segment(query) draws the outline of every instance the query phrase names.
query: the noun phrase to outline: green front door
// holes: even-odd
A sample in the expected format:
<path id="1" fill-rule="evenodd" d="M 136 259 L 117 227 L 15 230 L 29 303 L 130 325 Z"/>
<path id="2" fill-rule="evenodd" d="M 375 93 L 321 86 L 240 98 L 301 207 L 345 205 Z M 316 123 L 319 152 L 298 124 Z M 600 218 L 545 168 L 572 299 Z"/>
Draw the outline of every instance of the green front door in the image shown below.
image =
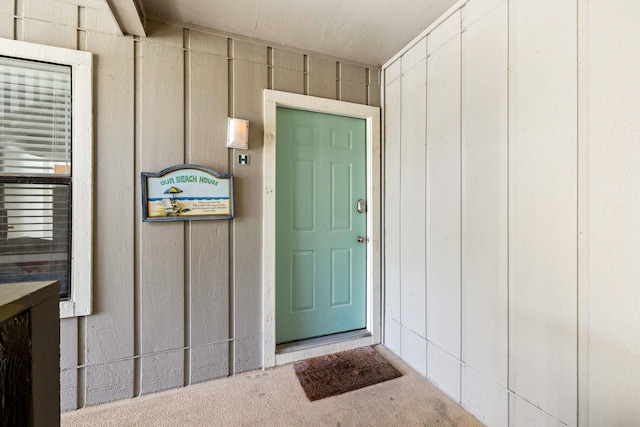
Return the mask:
<path id="1" fill-rule="evenodd" d="M 281 343 L 364 328 L 366 324 L 366 215 L 364 207 L 366 196 L 366 120 L 278 107 L 276 116 L 276 342 Z"/>

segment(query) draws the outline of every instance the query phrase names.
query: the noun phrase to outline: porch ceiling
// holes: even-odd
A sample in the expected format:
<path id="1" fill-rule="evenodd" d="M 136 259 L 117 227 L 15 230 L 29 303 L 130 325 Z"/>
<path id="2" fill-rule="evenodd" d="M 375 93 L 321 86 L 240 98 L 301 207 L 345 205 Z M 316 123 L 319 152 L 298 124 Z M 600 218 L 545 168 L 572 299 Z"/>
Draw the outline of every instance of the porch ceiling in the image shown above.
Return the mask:
<path id="1" fill-rule="evenodd" d="M 385 0 L 245 0 L 142 0 L 145 12 L 174 20 L 213 28 L 228 32 L 275 43 L 372 65 L 381 65 L 417 36 L 444 12 L 455 4 L 457 0 L 403 0 L 396 2 Z"/>

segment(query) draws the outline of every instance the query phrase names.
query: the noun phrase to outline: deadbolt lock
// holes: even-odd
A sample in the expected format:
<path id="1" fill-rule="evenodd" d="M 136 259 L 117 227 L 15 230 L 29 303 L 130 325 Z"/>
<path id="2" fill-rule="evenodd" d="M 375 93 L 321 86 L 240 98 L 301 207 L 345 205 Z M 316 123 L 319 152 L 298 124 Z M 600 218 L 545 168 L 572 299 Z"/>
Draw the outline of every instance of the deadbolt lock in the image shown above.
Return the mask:
<path id="1" fill-rule="evenodd" d="M 362 199 L 359 199 L 357 202 L 357 210 L 359 213 L 363 213 L 366 212 L 366 200 Z"/>

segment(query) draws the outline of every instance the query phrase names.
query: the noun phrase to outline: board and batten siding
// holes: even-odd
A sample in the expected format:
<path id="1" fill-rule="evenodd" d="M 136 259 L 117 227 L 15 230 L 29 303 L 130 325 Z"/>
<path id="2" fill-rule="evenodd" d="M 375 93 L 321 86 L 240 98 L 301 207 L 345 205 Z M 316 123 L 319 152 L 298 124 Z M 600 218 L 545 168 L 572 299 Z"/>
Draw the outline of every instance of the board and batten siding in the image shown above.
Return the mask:
<path id="1" fill-rule="evenodd" d="M 0 1 L 0 37 L 92 52 L 94 56 L 95 201 L 94 242 L 93 315 L 61 320 L 61 409 L 66 410 L 131 397 L 226 376 L 262 367 L 262 120 L 262 93 L 266 88 L 376 106 L 380 106 L 380 68 L 228 36 L 214 30 L 147 19 L 147 38 L 122 37 L 109 11 L 47 0 Z M 199 164 L 235 176 L 235 220 L 152 223 L 141 222 L 140 172 L 155 172 L 179 163 Z M 226 122 L 228 115 L 250 120 L 250 128 L 249 167 L 236 164 L 236 152 L 226 148 Z"/>
<path id="2" fill-rule="evenodd" d="M 634 0 L 589 0 L 567 1 L 531 0 L 463 0 L 383 67 L 385 218 L 384 278 L 385 282 L 385 344 L 489 426 L 635 426 L 640 418 L 640 316 L 640 237 L 640 144 L 640 57 L 637 53 L 639 6 Z"/>

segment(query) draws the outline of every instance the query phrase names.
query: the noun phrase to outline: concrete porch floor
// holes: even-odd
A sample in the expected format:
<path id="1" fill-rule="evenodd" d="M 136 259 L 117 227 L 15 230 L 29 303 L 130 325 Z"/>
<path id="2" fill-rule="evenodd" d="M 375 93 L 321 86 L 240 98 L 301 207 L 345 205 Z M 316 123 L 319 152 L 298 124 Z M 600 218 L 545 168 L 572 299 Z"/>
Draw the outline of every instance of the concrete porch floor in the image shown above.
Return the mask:
<path id="1" fill-rule="evenodd" d="M 403 373 L 403 377 L 340 395 L 309 403 L 290 364 L 262 371 L 252 371 L 187 387 L 86 408 L 62 414 L 62 427 L 118 426 L 316 426 L 482 426 L 482 424 L 384 347 L 378 346 L 378 351 Z"/>

